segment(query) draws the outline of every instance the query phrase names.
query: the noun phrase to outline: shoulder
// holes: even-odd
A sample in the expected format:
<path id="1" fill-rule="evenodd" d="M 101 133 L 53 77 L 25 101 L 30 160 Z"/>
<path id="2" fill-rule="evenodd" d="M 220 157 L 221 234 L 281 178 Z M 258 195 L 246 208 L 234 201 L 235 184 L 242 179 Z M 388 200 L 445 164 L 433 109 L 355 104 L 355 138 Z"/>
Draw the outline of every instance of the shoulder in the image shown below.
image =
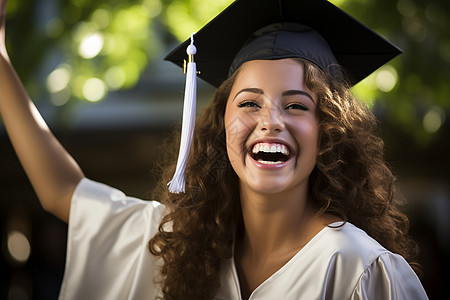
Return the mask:
<path id="1" fill-rule="evenodd" d="M 412 269 L 403 257 L 388 250 L 362 230 L 350 223 L 347 223 L 339 227 L 335 227 L 336 223 L 327 228 L 321 240 L 328 245 L 324 251 L 329 258 L 328 269 L 333 271 L 338 279 L 339 285 L 347 285 L 347 289 L 343 294 L 350 295 L 354 299 L 400 299 L 427 299 L 421 283 Z"/>
<path id="2" fill-rule="evenodd" d="M 310 243 L 308 250 L 309 253 L 314 254 L 315 258 L 321 261 L 322 268 L 329 274 L 330 271 L 335 274 L 334 278 L 339 278 L 339 284 L 348 288 L 355 285 L 364 272 L 377 258 L 386 253 L 391 253 L 362 230 L 350 223 L 335 222 L 322 230 Z"/>
<path id="3" fill-rule="evenodd" d="M 136 198 L 127 196 L 121 191 L 103 184 L 87 179 L 83 179 L 74 192 L 71 203 L 69 221 L 69 238 L 73 238 L 77 236 L 84 237 L 79 239 L 79 241 L 86 240 L 90 237 L 94 239 L 103 236 L 105 238 L 126 232 L 127 240 L 138 240 L 151 237 L 156 233 L 161 220 L 165 213 L 165 206 L 158 202 L 154 201 L 146 201 Z"/>
<path id="4" fill-rule="evenodd" d="M 328 250 L 341 257 L 341 259 L 349 260 L 359 264 L 361 268 L 365 269 L 378 257 L 383 254 L 390 252 L 365 232 L 359 228 L 348 222 L 342 225 L 341 221 L 336 223 L 330 224 L 325 233 L 326 237 L 325 239 L 327 244 L 329 245 Z"/>
<path id="5" fill-rule="evenodd" d="M 388 252 L 381 255 L 371 264 L 366 268 L 359 278 L 352 292 L 351 299 L 401 299 L 403 300 L 428 299 L 425 291 L 420 281 L 417 276 L 402 256 Z"/>
<path id="6" fill-rule="evenodd" d="M 144 214 L 150 214 L 156 217 L 163 214 L 165 210 L 165 206 L 156 201 L 146 201 L 133 197 L 127 196 L 121 191 L 104 184 L 93 181 L 89 179 L 85 178 L 78 185 L 72 197 L 71 214 L 70 213 L 71 219 L 78 209 L 87 209 L 90 211 L 96 211 L 96 214 L 102 215 L 103 214 L 117 215 L 122 214 L 132 214 L 136 212 L 140 212 Z"/>

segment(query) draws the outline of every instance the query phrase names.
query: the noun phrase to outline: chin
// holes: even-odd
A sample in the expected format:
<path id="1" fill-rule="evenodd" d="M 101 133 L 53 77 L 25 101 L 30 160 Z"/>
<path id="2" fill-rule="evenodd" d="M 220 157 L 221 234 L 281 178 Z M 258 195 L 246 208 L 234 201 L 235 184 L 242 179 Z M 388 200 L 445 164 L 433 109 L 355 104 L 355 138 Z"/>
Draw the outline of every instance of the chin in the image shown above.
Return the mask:
<path id="1" fill-rule="evenodd" d="M 273 195 L 283 193 L 293 189 L 287 184 L 286 180 L 269 178 L 259 180 L 255 181 L 255 180 L 248 182 L 244 184 L 243 185 L 248 188 L 254 192 L 261 194 L 269 195 Z"/>

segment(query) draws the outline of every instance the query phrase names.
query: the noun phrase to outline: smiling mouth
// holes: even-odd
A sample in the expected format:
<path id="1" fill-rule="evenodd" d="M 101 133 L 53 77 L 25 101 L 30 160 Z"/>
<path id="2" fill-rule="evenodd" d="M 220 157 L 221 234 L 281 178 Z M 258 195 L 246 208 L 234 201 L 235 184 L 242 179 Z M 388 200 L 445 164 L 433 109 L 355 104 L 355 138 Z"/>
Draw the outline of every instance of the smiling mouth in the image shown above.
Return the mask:
<path id="1" fill-rule="evenodd" d="M 277 143 L 256 143 L 252 148 L 250 153 L 252 158 L 256 161 L 260 163 L 267 164 L 277 164 L 285 162 L 290 158 L 290 150 L 286 145 Z"/>

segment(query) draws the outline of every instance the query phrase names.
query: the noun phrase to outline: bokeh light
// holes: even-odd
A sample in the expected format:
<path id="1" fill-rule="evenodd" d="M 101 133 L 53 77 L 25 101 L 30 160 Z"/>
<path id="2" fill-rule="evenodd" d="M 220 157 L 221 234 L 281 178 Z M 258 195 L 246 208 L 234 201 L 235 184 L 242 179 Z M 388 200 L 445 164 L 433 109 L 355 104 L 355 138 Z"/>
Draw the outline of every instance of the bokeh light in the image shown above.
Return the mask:
<path id="1" fill-rule="evenodd" d="M 55 93 L 50 94 L 50 100 L 53 105 L 57 106 L 61 106 L 65 104 L 70 100 L 71 94 L 71 89 L 68 87 L 65 88 Z"/>
<path id="2" fill-rule="evenodd" d="M 45 29 L 46 33 L 49 38 L 57 38 L 62 35 L 62 34 L 64 31 L 64 23 L 60 18 L 54 17 L 56 18 L 52 18 L 49 22 L 47 22 Z"/>
<path id="3" fill-rule="evenodd" d="M 425 130 L 429 133 L 434 133 L 438 131 L 441 127 L 445 121 L 445 113 L 440 107 L 434 106 L 433 105 L 426 113 L 423 118 L 423 126 Z"/>
<path id="4" fill-rule="evenodd" d="M 25 263 L 28 259 L 30 255 L 31 251 L 30 244 L 26 236 L 22 233 L 18 231 L 13 230 L 8 233 L 7 243 L 7 247 L 10 254 L 12 258 L 16 261 L 20 263 Z"/>
<path id="5" fill-rule="evenodd" d="M 104 40 L 102 35 L 99 33 L 94 33 L 88 35 L 83 38 L 79 47 L 79 53 L 82 57 L 87 59 L 92 58 L 98 55 L 102 49 L 104 44 Z"/>
<path id="6" fill-rule="evenodd" d="M 84 98 L 89 101 L 94 102 L 96 102 L 102 99 L 105 95 L 107 91 L 106 85 L 105 84 L 101 79 L 97 78 L 91 78 L 87 80 L 86 80 L 82 88 L 82 93 Z"/>
<path id="7" fill-rule="evenodd" d="M 401 14 L 406 17 L 412 17 L 416 14 L 417 8 L 413 1 L 407 0 L 399 0 L 397 3 L 397 8 L 400 14 Z"/>
<path id="8" fill-rule="evenodd" d="M 379 89 L 384 92 L 388 92 L 392 90 L 395 86 L 396 85 L 398 76 L 396 71 L 394 67 L 387 65 L 379 70 L 376 75 L 376 82 L 378 89 Z"/>
<path id="9" fill-rule="evenodd" d="M 118 66 L 113 66 L 106 71 L 104 78 L 107 85 L 111 90 L 116 90 L 122 87 L 126 81 L 127 77 L 127 75 L 125 71 L 122 67 Z"/>
<path id="10" fill-rule="evenodd" d="M 427 20 L 437 25 L 442 25 L 445 21 L 446 17 L 445 13 L 445 9 L 440 3 L 434 2 L 430 3 L 426 6 L 425 13 Z"/>
<path id="11" fill-rule="evenodd" d="M 163 6 L 161 2 L 161 0 L 143 0 L 142 5 L 142 6 L 146 11 L 146 15 L 147 13 L 148 17 L 153 18 L 159 16 L 162 11 Z"/>
<path id="12" fill-rule="evenodd" d="M 54 93 L 58 92 L 62 90 L 67 87 L 71 79 L 71 71 L 70 66 L 66 65 L 63 65 L 57 68 L 49 74 L 46 81 L 46 85 L 49 92 Z"/>
<path id="13" fill-rule="evenodd" d="M 111 12 L 106 9 L 101 8 L 96 10 L 95 10 L 93 14 L 92 15 L 92 22 L 94 22 L 100 28 L 98 29 L 103 29 L 107 27 L 110 23 L 112 18 Z"/>

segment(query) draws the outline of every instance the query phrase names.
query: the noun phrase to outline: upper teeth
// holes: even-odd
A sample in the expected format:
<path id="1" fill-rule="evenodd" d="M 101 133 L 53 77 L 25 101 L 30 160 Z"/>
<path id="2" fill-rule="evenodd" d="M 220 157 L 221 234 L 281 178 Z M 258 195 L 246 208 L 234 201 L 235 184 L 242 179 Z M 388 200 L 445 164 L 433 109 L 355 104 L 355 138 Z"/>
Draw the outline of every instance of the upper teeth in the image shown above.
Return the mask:
<path id="1" fill-rule="evenodd" d="M 252 150 L 253 154 L 257 154 L 258 152 L 275 153 L 279 152 L 287 156 L 289 155 L 289 151 L 287 147 L 286 146 L 282 144 L 272 143 L 258 143 L 254 145 Z"/>

